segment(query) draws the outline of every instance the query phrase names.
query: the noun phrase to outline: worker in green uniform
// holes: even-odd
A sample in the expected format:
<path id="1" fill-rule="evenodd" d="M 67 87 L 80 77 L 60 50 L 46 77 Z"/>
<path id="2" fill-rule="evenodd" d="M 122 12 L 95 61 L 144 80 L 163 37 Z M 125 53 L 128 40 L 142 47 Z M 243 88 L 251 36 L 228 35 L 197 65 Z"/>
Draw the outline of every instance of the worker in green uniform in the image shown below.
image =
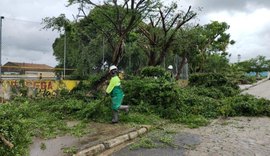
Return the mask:
<path id="1" fill-rule="evenodd" d="M 119 109 L 124 109 L 127 113 L 129 109 L 129 106 L 125 105 L 121 105 L 123 100 L 124 95 L 123 91 L 121 87 L 120 79 L 117 74 L 118 74 L 118 70 L 116 66 L 112 65 L 113 66 L 110 66 L 109 70 L 111 77 L 110 83 L 109 84 L 106 90 L 106 93 L 111 95 L 112 101 L 112 108 L 113 112 L 112 123 L 118 123 L 118 113 Z"/>

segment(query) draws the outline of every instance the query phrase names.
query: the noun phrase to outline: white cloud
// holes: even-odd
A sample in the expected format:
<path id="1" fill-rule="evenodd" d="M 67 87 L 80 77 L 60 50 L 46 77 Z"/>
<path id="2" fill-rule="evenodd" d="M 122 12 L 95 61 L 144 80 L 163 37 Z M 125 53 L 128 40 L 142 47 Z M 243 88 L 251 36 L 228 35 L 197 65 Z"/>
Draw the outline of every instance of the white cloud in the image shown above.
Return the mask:
<path id="1" fill-rule="evenodd" d="M 230 12 L 226 11 L 211 13 L 207 15 L 207 19 L 209 20 L 226 21 L 230 26 L 228 33 L 231 33 L 231 38 L 236 41 L 236 44 L 230 47 L 228 50 L 232 55 L 231 58 L 232 63 L 237 61 L 237 55 L 240 54 L 242 60 L 249 59 L 258 55 L 266 56 L 270 58 L 270 55 L 269 51 L 270 47 L 268 43 L 269 43 L 269 39 L 270 33 L 268 30 L 268 26 L 270 25 L 270 10 L 264 8 L 262 9 L 257 9 L 252 12 Z"/>
<path id="2" fill-rule="evenodd" d="M 46 54 L 51 57 L 53 54 L 52 44 L 54 40 L 58 35 L 56 32 L 41 30 L 42 26 L 40 24 L 36 23 L 21 21 L 15 20 L 11 20 L 7 18 L 3 20 L 2 37 L 2 54 L 3 58 L 8 58 L 2 61 L 4 63 L 7 61 L 17 61 L 19 60 L 25 62 L 31 61 L 31 62 L 35 61 L 35 63 L 43 63 L 48 64 L 54 67 L 57 63 L 54 58 L 46 62 L 38 61 L 42 55 Z"/>
<path id="3" fill-rule="evenodd" d="M 211 12 L 228 11 L 245 12 L 249 12 L 255 10 L 253 9 L 270 8 L 270 1 L 268 0 L 187 0 L 184 2 L 188 2 L 187 1 L 197 7 L 202 7 L 204 11 L 209 13 Z"/>

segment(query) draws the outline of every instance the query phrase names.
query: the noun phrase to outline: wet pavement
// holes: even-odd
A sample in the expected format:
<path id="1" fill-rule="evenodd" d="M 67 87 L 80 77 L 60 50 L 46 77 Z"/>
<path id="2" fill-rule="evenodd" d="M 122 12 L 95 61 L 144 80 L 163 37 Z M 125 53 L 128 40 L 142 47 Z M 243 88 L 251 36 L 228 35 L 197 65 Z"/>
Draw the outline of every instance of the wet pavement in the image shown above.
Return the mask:
<path id="1" fill-rule="evenodd" d="M 94 123 L 89 123 L 88 128 L 90 129 L 89 134 L 85 135 L 81 137 L 71 136 L 72 135 L 59 136 L 55 138 L 49 139 L 34 138 L 33 143 L 30 147 L 30 156 L 67 156 L 72 155 L 73 152 L 78 150 L 82 150 L 89 147 L 102 142 L 106 140 L 129 132 L 134 130 L 135 128 L 134 126 L 121 124 L 116 124 L 96 123 L 92 122 Z"/>

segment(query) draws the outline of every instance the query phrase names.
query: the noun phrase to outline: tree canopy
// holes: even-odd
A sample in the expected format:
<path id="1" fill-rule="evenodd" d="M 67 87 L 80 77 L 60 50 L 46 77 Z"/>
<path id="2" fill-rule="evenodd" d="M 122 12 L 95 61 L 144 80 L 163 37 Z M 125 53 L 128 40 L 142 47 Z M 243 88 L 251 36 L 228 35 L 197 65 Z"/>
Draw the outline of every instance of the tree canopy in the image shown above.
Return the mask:
<path id="1" fill-rule="evenodd" d="M 228 58 L 227 46 L 236 42 L 230 39 L 230 34 L 226 32 L 229 28 L 228 23 L 214 21 L 208 24 L 202 25 L 197 24 L 191 20 L 196 18 L 197 13 L 189 7 L 184 10 L 179 10 L 175 2 L 170 5 L 165 5 L 157 1 L 149 0 L 106 1 L 101 4 L 96 4 L 89 0 L 69 0 L 69 5 L 80 3 L 78 20 L 70 21 L 62 14 L 58 17 L 47 17 L 43 19 L 46 29 L 52 28 L 63 33 L 56 39 L 53 45 L 54 54 L 59 62 L 59 67 L 63 66 L 63 57 L 64 38 L 66 35 L 67 47 L 67 52 L 66 61 L 67 67 L 77 69 L 74 74 L 80 77 L 85 77 L 96 72 L 102 71 L 101 67 L 106 61 L 109 65 L 113 64 L 134 73 L 144 66 L 157 66 L 169 64 L 173 64 L 177 67 L 176 76 L 179 76 L 181 70 L 187 62 L 191 72 L 218 72 L 217 68 L 228 67 Z M 174 63 L 177 57 L 182 58 L 180 62 Z M 87 8 L 90 8 L 89 14 L 85 12 Z"/>

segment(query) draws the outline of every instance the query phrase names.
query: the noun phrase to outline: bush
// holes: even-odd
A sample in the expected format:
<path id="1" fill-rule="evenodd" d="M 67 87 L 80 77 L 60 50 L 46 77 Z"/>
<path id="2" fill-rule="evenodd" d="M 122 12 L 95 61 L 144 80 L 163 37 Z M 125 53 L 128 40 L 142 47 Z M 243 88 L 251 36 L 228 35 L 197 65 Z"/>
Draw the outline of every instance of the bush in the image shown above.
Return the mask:
<path id="1" fill-rule="evenodd" d="M 207 87 L 209 88 L 203 87 L 190 87 L 189 89 L 195 94 L 200 96 L 213 98 L 216 99 L 220 99 L 225 97 L 224 93 L 219 89 L 215 87 Z"/>
<path id="2" fill-rule="evenodd" d="M 187 108 L 185 111 L 186 114 L 199 115 L 200 115 L 206 118 L 214 118 L 218 116 L 219 116 L 218 108 L 220 107 L 220 104 L 218 100 L 211 98 L 207 97 L 199 96 L 195 94 L 190 94 L 190 96 L 189 96 L 184 99 L 183 100 L 185 105 L 187 105 L 186 108 Z"/>
<path id="3" fill-rule="evenodd" d="M 228 78 L 222 74 L 218 73 L 197 73 L 195 74 L 191 74 L 189 80 L 189 84 L 193 86 L 213 87 L 217 87 L 224 86 L 233 87 L 231 88 L 237 89 L 239 88 L 237 84 L 234 80 Z"/>
<path id="4" fill-rule="evenodd" d="M 96 100 L 86 104 L 84 108 L 83 108 L 79 111 L 78 112 L 77 117 L 81 119 L 85 119 L 103 122 L 104 121 L 110 122 L 112 114 L 110 102 L 108 98 L 103 99 L 105 100 Z"/>
<path id="5" fill-rule="evenodd" d="M 144 68 L 141 70 L 141 75 L 144 77 L 155 77 L 162 78 L 160 77 L 165 78 L 169 78 L 169 75 L 164 68 L 160 67 L 149 66 Z"/>
<path id="6" fill-rule="evenodd" d="M 201 115 L 208 118 L 216 117 L 218 114 L 218 108 L 219 102 L 211 97 L 207 98 L 196 93 L 194 88 L 190 89 L 190 88 L 181 89 L 175 84 L 167 81 L 163 79 L 156 79 L 147 78 L 143 79 L 136 79 L 128 81 L 123 81 L 123 87 L 126 95 L 124 101 L 124 103 L 135 107 L 133 109 L 141 113 L 145 113 L 149 114 L 154 113 L 164 118 L 169 119 L 175 119 L 183 117 L 189 114 Z M 217 91 L 213 90 L 210 94 L 214 95 Z"/>
<path id="7" fill-rule="evenodd" d="M 21 108 L 20 104 L 15 105 L 9 104 L 5 104 L 0 106 L 0 134 L 2 135 L 13 144 L 15 145 L 12 149 L 8 148 L 1 140 L 0 143 L 0 155 L 6 156 L 23 155 L 28 155 L 28 146 L 31 142 L 32 140 L 30 134 L 29 128 L 27 124 L 25 124 L 25 121 L 23 117 L 24 111 L 21 110 Z"/>
<path id="8" fill-rule="evenodd" d="M 253 76 L 242 75 L 239 80 L 239 84 L 251 84 L 256 82 L 256 78 L 257 77 Z"/>
<path id="9" fill-rule="evenodd" d="M 225 98 L 220 102 L 222 102 L 222 106 L 220 109 L 220 111 L 221 115 L 226 116 L 270 116 L 270 101 L 262 98 L 260 99 L 258 99 L 251 95 L 237 95 L 237 96 Z"/>
<path id="10" fill-rule="evenodd" d="M 125 94 L 124 103 L 132 106 L 136 106 L 138 107 L 134 109 L 136 109 L 143 113 L 147 113 L 154 112 L 161 116 L 162 117 L 166 117 L 170 116 L 173 112 L 169 113 L 165 112 L 167 111 L 173 107 L 177 107 L 182 104 L 181 103 L 178 92 L 179 90 L 174 83 L 171 83 L 163 79 L 144 78 L 142 79 L 135 79 L 127 81 L 123 81 L 123 87 Z"/>

